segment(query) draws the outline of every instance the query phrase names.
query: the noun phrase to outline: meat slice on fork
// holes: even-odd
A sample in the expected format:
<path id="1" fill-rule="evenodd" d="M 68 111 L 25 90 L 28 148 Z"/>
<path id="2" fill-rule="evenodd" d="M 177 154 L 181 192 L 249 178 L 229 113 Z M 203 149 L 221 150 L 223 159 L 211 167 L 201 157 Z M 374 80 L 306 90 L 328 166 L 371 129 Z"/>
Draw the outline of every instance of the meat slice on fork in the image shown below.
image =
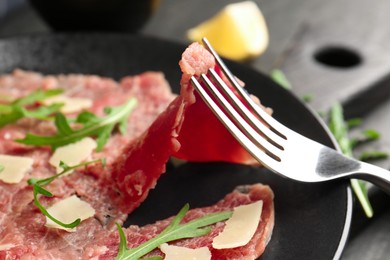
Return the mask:
<path id="1" fill-rule="evenodd" d="M 191 76 L 199 77 L 207 72 L 211 67 L 220 74 L 220 69 L 211 53 L 206 50 L 203 46 L 197 43 L 193 43 L 185 50 L 179 63 L 183 74 L 181 81 L 181 95 L 187 100 L 187 106 L 184 115 L 185 119 L 178 139 L 181 144 L 181 149 L 174 155 L 182 159 L 194 161 L 211 161 L 209 160 L 251 164 L 257 164 L 257 161 L 235 140 L 224 126 L 214 115 L 195 90 L 190 82 Z M 267 113 L 272 113 L 272 109 L 263 107 Z M 219 74 L 223 77 L 225 75 Z"/>

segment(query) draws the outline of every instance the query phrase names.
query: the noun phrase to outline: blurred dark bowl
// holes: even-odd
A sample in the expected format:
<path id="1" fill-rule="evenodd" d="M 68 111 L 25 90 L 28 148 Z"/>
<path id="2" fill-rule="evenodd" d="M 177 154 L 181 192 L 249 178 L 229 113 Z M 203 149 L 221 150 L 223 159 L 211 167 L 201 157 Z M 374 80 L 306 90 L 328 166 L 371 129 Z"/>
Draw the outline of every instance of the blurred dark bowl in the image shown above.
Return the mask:
<path id="1" fill-rule="evenodd" d="M 126 32 L 136 32 L 141 29 L 151 16 L 159 4 L 159 0 L 29 0 L 32 6 L 41 16 L 46 23 L 55 31 L 103 31 Z"/>

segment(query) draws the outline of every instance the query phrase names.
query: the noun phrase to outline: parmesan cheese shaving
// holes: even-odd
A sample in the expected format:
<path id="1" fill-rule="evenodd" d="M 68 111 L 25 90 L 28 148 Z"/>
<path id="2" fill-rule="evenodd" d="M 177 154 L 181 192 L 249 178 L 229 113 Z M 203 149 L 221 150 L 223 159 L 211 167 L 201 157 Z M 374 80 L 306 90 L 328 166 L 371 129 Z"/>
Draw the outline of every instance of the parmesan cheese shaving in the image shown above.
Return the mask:
<path id="1" fill-rule="evenodd" d="M 0 251 L 5 251 L 11 249 L 17 245 L 11 243 L 7 243 L 5 244 L 1 244 L 0 247 Z"/>
<path id="2" fill-rule="evenodd" d="M 241 206 L 234 208 L 232 217 L 226 221 L 226 225 L 223 230 L 219 235 L 214 238 L 212 245 L 215 249 L 221 249 L 232 248 L 246 245 L 251 239 L 256 231 L 261 218 L 262 209 L 263 205 L 263 201 L 258 201 L 251 204 Z"/>
<path id="3" fill-rule="evenodd" d="M 79 218 L 82 221 L 95 215 L 95 211 L 90 204 L 86 203 L 88 202 L 83 201 L 75 195 L 69 197 L 57 202 L 47 209 L 50 215 L 51 215 L 55 218 L 64 223 L 70 223 L 74 221 Z M 45 226 L 52 228 L 56 228 L 65 230 L 69 232 L 76 231 L 73 229 L 65 228 L 57 224 L 47 217 L 46 218 L 46 222 Z"/>
<path id="4" fill-rule="evenodd" d="M 63 146 L 56 149 L 49 161 L 50 164 L 56 167 L 58 173 L 62 171 L 62 169 L 59 165 L 61 160 L 65 163 L 70 166 L 76 165 L 80 163 L 90 157 L 93 151 L 97 146 L 96 141 L 90 137 L 86 137 L 80 141 Z"/>
<path id="5" fill-rule="evenodd" d="M 24 177 L 27 172 L 31 170 L 34 160 L 31 158 L 18 156 L 4 155 L 0 155 L 0 165 L 2 165 L 4 169 L 0 172 L 0 178 L 3 182 L 12 184 L 19 183 Z"/>
<path id="6" fill-rule="evenodd" d="M 63 114 L 79 112 L 83 110 L 91 108 L 93 104 L 93 102 L 91 99 L 74 97 L 69 97 L 62 95 L 57 95 L 59 96 L 54 96 L 46 99 L 42 102 L 46 105 L 51 105 L 55 103 L 63 103 L 63 105 L 60 110 Z"/>
<path id="7" fill-rule="evenodd" d="M 194 249 L 183 247 L 176 246 L 172 245 L 167 245 L 169 244 L 165 243 L 160 246 L 160 250 L 165 254 L 165 256 L 164 260 L 180 260 L 184 259 L 193 260 L 207 260 L 211 259 L 211 253 L 208 247 L 202 247 Z"/>

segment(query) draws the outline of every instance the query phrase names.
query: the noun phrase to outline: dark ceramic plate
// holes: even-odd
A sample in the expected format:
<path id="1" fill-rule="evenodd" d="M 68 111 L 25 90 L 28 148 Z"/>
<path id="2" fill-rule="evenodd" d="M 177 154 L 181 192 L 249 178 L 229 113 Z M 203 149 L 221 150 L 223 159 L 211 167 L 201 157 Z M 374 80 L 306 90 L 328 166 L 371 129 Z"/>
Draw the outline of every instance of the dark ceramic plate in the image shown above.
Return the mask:
<path id="1" fill-rule="evenodd" d="M 345 243 L 350 224 L 352 204 L 351 194 L 347 181 L 342 181 L 323 184 L 305 184 L 282 178 L 264 169 L 232 164 L 214 162 L 216 163 L 190 163 L 177 167 L 168 164 L 168 171 L 161 179 L 146 201 L 127 219 L 127 224 L 146 224 L 175 214 L 188 201 L 192 207 L 206 206 L 216 202 L 238 185 L 260 182 L 270 185 L 274 191 L 276 219 L 272 238 L 261 259 L 300 259 L 330 259 L 339 258 Z M 16 68 L 40 71 L 44 73 L 93 73 L 118 79 L 123 76 L 140 73 L 147 70 L 163 71 L 175 91 L 179 89 L 180 72 L 178 64 L 181 54 L 186 46 L 157 39 L 136 36 L 91 34 L 80 34 L 76 35 L 48 35 L 30 36 L 0 40 L 0 72 L 9 72 Z M 246 83 L 248 90 L 261 98 L 262 103 L 273 108 L 275 117 L 293 129 L 328 146 L 334 147 L 332 139 L 324 126 L 310 110 L 289 92 L 274 83 L 267 77 L 242 65 L 228 62 L 229 68 Z"/>

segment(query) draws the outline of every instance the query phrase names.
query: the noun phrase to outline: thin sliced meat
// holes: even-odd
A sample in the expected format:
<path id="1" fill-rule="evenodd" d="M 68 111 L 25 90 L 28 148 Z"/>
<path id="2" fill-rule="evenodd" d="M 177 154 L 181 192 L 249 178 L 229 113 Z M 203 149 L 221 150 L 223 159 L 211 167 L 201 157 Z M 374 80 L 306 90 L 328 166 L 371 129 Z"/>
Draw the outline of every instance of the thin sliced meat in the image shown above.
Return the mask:
<path id="1" fill-rule="evenodd" d="M 122 154 L 113 165 L 112 170 L 112 179 L 120 192 L 118 199 L 122 200 L 121 204 L 125 206 L 126 210 L 130 213 L 144 201 L 150 190 L 154 188 L 159 178 L 165 171 L 165 166 L 171 155 L 180 149 L 180 144 L 177 140 L 183 120 L 183 115 L 184 103 L 182 97 L 177 97 L 142 136 L 130 144 L 127 148 L 123 150 Z"/>
<path id="2" fill-rule="evenodd" d="M 62 230 L 47 229 L 44 225 L 44 217 L 33 204 L 31 187 L 22 184 L 13 186 L 1 184 L 0 198 L 5 198 L 8 203 L 0 204 L 0 258 L 17 259 L 24 257 L 32 259 L 90 259 L 94 257 L 111 258 L 117 254 L 118 236 L 114 223 L 123 223 L 127 214 L 131 212 L 143 202 L 150 190 L 154 188 L 161 174 L 165 172 L 165 166 L 171 155 L 185 154 L 186 159 L 195 161 L 204 160 L 210 161 L 221 160 L 244 163 L 249 160 L 248 156 L 228 133 L 209 134 L 215 131 L 226 131 L 222 126 L 214 127 L 215 118 L 206 108 L 188 83 L 188 77 L 193 74 L 198 75 L 199 71 L 208 69 L 210 65 L 210 54 L 197 44 L 190 46 L 183 55 L 182 63 L 189 62 L 185 67 L 192 68 L 192 73 L 187 69 L 183 74 L 181 95 L 175 98 L 165 110 L 156 119 L 156 111 L 164 109 L 163 105 L 155 109 L 139 111 L 139 116 L 146 112 L 148 120 L 142 122 L 144 129 L 140 128 L 135 130 L 140 136 L 113 136 L 102 153 L 109 158 L 107 167 L 103 169 L 99 166 L 87 168 L 57 180 L 46 187 L 55 195 L 51 198 L 42 198 L 41 203 L 46 206 L 60 199 L 75 194 L 92 205 L 96 211 L 95 217 L 82 222 L 73 234 Z M 254 186 L 242 192 L 234 192 L 217 205 L 206 208 L 192 210 L 188 218 L 194 218 L 208 212 L 220 211 L 261 199 L 266 202 L 262 219 L 257 234 L 248 245 L 240 249 L 212 251 L 217 260 L 223 258 L 238 259 L 244 256 L 257 256 L 261 254 L 271 234 L 273 223 L 272 191 L 261 186 Z M 8 143 L 0 147 L 1 153 L 25 155 L 33 154 L 36 159 L 33 172 L 27 177 L 44 177 L 54 173 L 54 168 L 46 163 L 50 153 L 50 149 L 12 146 L 8 134 L 17 131 L 22 134 L 32 129 L 36 130 L 35 124 L 27 124 L 17 123 L 14 130 L 11 126 L 0 138 Z M 166 220 L 143 228 L 133 226 L 127 229 L 130 248 L 157 234 L 168 222 Z M 135 89 L 127 86 L 140 81 L 142 86 L 152 86 L 150 93 L 155 93 L 158 81 L 155 75 L 141 79 L 133 78 L 123 79 L 120 91 L 115 86 L 113 93 L 120 95 L 127 95 L 134 90 L 137 94 L 145 88 Z M 208 236 L 192 240 L 177 241 L 178 244 L 193 247 L 210 244 L 210 238 L 222 229 L 222 223 L 216 225 L 213 232 Z M 89 94 L 96 88 L 103 91 L 96 78 L 85 81 L 81 78 L 76 77 L 76 81 L 88 82 Z M 167 95 L 163 102 L 171 101 L 172 95 L 165 90 L 161 91 Z M 222 140 L 230 145 L 221 150 L 220 144 Z M 160 95 L 155 94 L 156 100 L 151 104 L 158 104 Z M 196 109 L 201 109 L 202 113 L 196 116 Z M 199 62 L 191 62 L 189 55 Z M 192 136 L 191 132 L 199 132 L 198 136 Z M 107 103 L 114 102 L 112 98 L 107 98 Z M 27 86 L 23 85 L 21 90 L 26 91 Z M 208 131 L 211 123 L 214 131 Z M 39 75 L 34 80 L 39 82 Z M 104 105 L 99 103 L 98 108 Z"/>
<path id="3" fill-rule="evenodd" d="M 184 115 L 185 119 L 178 139 L 181 144 L 181 149 L 173 155 L 181 159 L 195 161 L 220 161 L 251 164 L 256 163 L 252 156 L 235 140 L 204 102 L 190 83 L 191 76 L 199 77 L 203 73 L 207 73 L 208 68 L 214 68 L 220 74 L 220 70 L 216 64 L 213 57 L 204 47 L 197 43 L 192 43 L 185 51 L 179 64 L 183 74 L 181 81 L 181 95 L 185 98 L 188 103 Z M 222 79 L 225 76 L 221 75 Z"/>
<path id="4" fill-rule="evenodd" d="M 193 209 L 188 212 L 183 221 L 185 223 L 211 213 L 231 210 L 235 207 L 252 203 L 261 200 L 263 201 L 263 209 L 261 219 L 254 236 L 248 244 L 244 246 L 228 249 L 217 250 L 211 247 L 213 238 L 219 234 L 224 228 L 224 223 L 218 223 L 211 226 L 212 230 L 208 235 L 189 239 L 184 239 L 171 243 L 174 245 L 191 248 L 197 248 L 205 246 L 209 248 L 212 254 L 212 259 L 255 259 L 262 254 L 271 236 L 274 223 L 274 217 L 273 192 L 268 186 L 260 184 L 253 184 L 255 185 L 241 186 L 214 205 L 208 207 Z M 125 230 L 129 248 L 133 248 L 147 241 L 161 233 L 164 228 L 168 226 L 173 217 L 142 227 L 135 226 L 131 226 Z M 86 248 L 84 255 L 89 257 L 93 255 L 96 256 L 96 252 L 105 247 L 106 253 L 101 255 L 99 259 L 111 259 L 116 256 L 117 249 L 119 245 L 119 238 L 118 233 L 114 233 L 109 236 L 102 238 Z M 164 256 L 158 249 L 147 255 L 150 256 L 159 255 Z"/>
<path id="5" fill-rule="evenodd" d="M 27 258 L 38 259 L 52 258 L 63 259 L 80 259 L 83 247 L 92 241 L 95 236 L 115 229 L 114 222 L 123 223 L 130 209 L 123 204 L 125 200 L 118 200 L 116 189 L 112 188 L 113 180 L 106 178 L 111 175 L 109 170 L 113 162 L 119 157 L 124 147 L 137 138 L 145 131 L 176 96 L 172 94 L 169 86 L 162 73 L 148 72 L 135 76 L 125 77 L 119 82 L 106 78 L 90 75 L 71 75 L 45 76 L 39 73 L 16 70 L 11 74 L 0 76 L 0 91 L 4 96 L 21 97 L 41 87 L 46 89 L 64 87 L 66 95 L 72 96 L 87 97 L 97 100 L 91 110 L 99 114 L 103 106 L 111 106 L 118 105 L 128 98 L 134 96 L 141 101 L 130 117 L 126 135 L 114 134 L 110 139 L 102 152 L 94 154 L 94 158 L 107 157 L 107 168 L 103 169 L 99 166 L 90 167 L 86 170 L 80 169 L 73 174 L 55 181 L 46 187 L 50 191 L 54 194 L 53 198 L 41 198 L 41 204 L 47 206 L 59 200 L 75 194 L 92 205 L 96 212 L 95 217 L 82 222 L 74 233 L 44 227 L 45 219 L 33 203 L 33 195 L 31 187 L 27 186 L 27 179 L 32 177 L 43 178 L 53 175 L 56 170 L 48 162 L 52 151 L 47 147 L 34 147 L 26 146 L 15 143 L 14 139 L 23 137 L 27 132 L 42 133 L 53 133 L 53 124 L 34 120 L 21 120 L 14 124 L 6 126 L 0 129 L 0 153 L 31 157 L 35 159 L 33 168 L 19 184 L 8 184 L 0 182 L 0 259 L 18 259 L 23 256 Z M 158 169 L 163 173 L 164 161 Z"/>

